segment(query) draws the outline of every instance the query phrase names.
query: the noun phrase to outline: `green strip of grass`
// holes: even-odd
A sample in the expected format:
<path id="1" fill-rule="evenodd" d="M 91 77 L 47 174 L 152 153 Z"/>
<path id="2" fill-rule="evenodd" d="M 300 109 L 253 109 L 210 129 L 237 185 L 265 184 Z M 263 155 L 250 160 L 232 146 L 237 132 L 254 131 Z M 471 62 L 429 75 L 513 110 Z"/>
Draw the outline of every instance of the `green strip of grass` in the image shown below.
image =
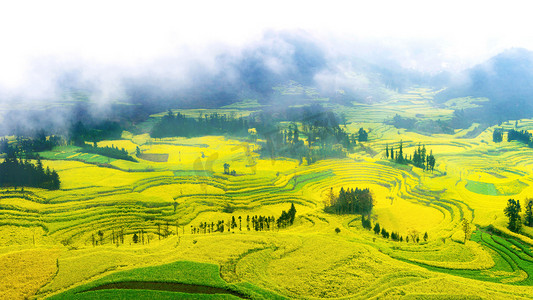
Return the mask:
<path id="1" fill-rule="evenodd" d="M 498 195 L 498 192 L 495 186 L 491 183 L 479 182 L 468 180 L 468 182 L 466 185 L 466 189 L 470 191 L 478 194 L 496 196 Z"/>
<path id="2" fill-rule="evenodd" d="M 158 299 L 169 299 L 192 298 L 190 297 L 205 299 L 238 299 L 235 296 L 219 294 L 214 295 L 202 294 L 192 294 L 177 292 L 170 292 L 139 290 L 109 290 L 87 291 L 90 289 L 106 284 L 111 283 L 131 281 L 147 281 L 172 282 L 222 288 L 239 292 L 252 298 L 283 299 L 286 298 L 248 283 L 227 284 L 220 276 L 220 271 L 219 266 L 213 264 L 190 262 L 192 261 L 181 261 L 159 266 L 141 268 L 114 273 L 84 285 L 69 290 L 57 295 L 51 297 L 48 299 Z"/>

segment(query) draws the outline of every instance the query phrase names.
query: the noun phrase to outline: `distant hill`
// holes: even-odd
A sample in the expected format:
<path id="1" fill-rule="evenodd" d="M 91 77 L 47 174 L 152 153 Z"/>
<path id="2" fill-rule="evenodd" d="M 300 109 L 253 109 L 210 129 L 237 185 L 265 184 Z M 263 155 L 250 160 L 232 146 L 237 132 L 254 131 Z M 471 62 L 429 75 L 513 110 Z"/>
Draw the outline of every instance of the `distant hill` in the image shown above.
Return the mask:
<path id="1" fill-rule="evenodd" d="M 464 72 L 464 80 L 454 84 L 436 96 L 437 101 L 443 102 L 453 98 L 469 96 L 478 97 L 486 97 L 491 100 L 484 104 L 484 108 L 479 116 L 492 124 L 511 119 L 528 118 L 533 116 L 533 52 L 525 49 L 518 48 L 514 48 L 505 51 L 493 57 L 487 61 L 472 68 Z"/>

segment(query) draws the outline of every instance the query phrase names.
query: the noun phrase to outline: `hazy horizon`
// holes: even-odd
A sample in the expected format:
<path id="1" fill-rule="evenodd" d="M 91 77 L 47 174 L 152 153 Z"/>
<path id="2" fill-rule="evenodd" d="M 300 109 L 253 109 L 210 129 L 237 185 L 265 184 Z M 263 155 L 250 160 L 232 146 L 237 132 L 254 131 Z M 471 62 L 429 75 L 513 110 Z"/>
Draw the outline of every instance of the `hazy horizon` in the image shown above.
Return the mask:
<path id="1" fill-rule="evenodd" d="M 443 71 L 459 71 L 481 62 L 506 49 L 517 47 L 533 49 L 533 42 L 525 31 L 533 25 L 524 8 L 526 1 L 510 1 L 505 6 L 481 1 L 462 2 L 456 1 L 386 1 L 360 2 L 339 1 L 328 3 L 297 1 L 285 2 L 277 1 L 261 3 L 245 1 L 201 1 L 184 4 L 162 1 L 148 4 L 140 1 L 119 1 L 113 2 L 93 1 L 84 3 L 64 1 L 23 1 L 5 5 L 0 14 L 0 22 L 3 45 L 0 49 L 0 85 L 4 98 L 23 93 L 24 98 L 45 98 L 55 93 L 57 78 L 66 72 L 79 71 L 83 79 L 101 85 L 99 97 L 103 99 L 121 97 L 119 80 L 124 77 L 158 76 L 172 79 L 178 84 L 186 83 L 188 75 L 200 66 L 210 72 L 215 72 L 220 55 L 241 55 L 244 51 L 264 42 L 269 32 L 289 32 L 304 36 L 321 47 L 328 62 L 347 55 L 378 62 L 395 62 L 404 68 L 431 74 Z M 277 61 L 270 59 L 272 69 L 281 67 Z M 274 41 L 272 47 L 284 47 Z"/>

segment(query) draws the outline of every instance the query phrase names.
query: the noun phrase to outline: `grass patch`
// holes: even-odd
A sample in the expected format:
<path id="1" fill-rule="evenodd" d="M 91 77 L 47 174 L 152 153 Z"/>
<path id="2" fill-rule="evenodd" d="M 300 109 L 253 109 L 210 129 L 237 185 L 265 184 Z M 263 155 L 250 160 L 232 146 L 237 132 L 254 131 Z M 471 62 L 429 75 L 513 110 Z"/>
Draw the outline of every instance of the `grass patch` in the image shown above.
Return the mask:
<path id="1" fill-rule="evenodd" d="M 96 299 L 96 297 L 106 297 L 115 295 L 115 291 L 111 291 L 114 283 L 116 289 L 120 289 L 119 293 L 135 296 L 146 297 L 156 297 L 160 295 L 164 297 L 173 295 L 174 298 L 189 297 L 212 297 L 205 291 L 217 291 L 225 297 L 232 299 L 239 295 L 243 297 L 260 298 L 282 298 L 281 296 L 249 284 L 229 284 L 220 277 L 220 270 L 217 265 L 184 261 L 180 261 L 173 263 L 151 267 L 140 268 L 127 271 L 118 272 L 67 291 L 49 298 L 50 299 L 70 299 L 74 298 L 89 299 Z M 195 294 L 181 292 L 159 291 L 155 288 L 150 288 L 151 292 L 141 289 L 142 282 L 147 282 L 145 288 L 152 285 L 157 286 L 158 281 L 162 285 L 172 286 L 171 283 L 179 283 L 190 287 L 194 286 L 198 289 L 190 288 L 188 289 Z M 99 290 L 94 290 L 105 285 L 110 288 Z M 224 289 L 228 293 L 221 293 Z M 133 286 L 131 282 L 138 283 Z"/>

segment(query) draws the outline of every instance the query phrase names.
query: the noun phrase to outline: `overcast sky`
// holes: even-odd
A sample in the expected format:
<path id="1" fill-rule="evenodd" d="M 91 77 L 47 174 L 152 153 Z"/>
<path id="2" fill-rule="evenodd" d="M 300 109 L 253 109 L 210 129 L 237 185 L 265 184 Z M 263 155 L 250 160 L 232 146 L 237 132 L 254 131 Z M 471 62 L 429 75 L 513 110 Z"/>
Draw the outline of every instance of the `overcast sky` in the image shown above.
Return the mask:
<path id="1" fill-rule="evenodd" d="M 149 65 L 155 60 L 168 56 L 203 56 L 206 60 L 219 47 L 240 47 L 260 39 L 264 30 L 303 30 L 320 40 L 346 41 L 347 45 L 359 41 L 376 41 L 394 49 L 397 45 L 415 44 L 427 48 L 423 55 L 431 54 L 434 62 L 431 68 L 460 69 L 479 62 L 507 48 L 522 47 L 533 49 L 533 21 L 528 1 L 355 1 L 230 1 L 226 0 L 210 1 L 48 1 L 12 1 L 0 4 L 0 86 L 7 88 L 25 86 L 31 79 L 36 64 L 43 68 L 79 63 L 109 67 L 118 66 Z M 416 53 L 412 53 L 412 67 L 424 69 L 424 63 L 417 63 Z M 398 46 L 399 51 L 413 51 L 410 47 Z"/>

